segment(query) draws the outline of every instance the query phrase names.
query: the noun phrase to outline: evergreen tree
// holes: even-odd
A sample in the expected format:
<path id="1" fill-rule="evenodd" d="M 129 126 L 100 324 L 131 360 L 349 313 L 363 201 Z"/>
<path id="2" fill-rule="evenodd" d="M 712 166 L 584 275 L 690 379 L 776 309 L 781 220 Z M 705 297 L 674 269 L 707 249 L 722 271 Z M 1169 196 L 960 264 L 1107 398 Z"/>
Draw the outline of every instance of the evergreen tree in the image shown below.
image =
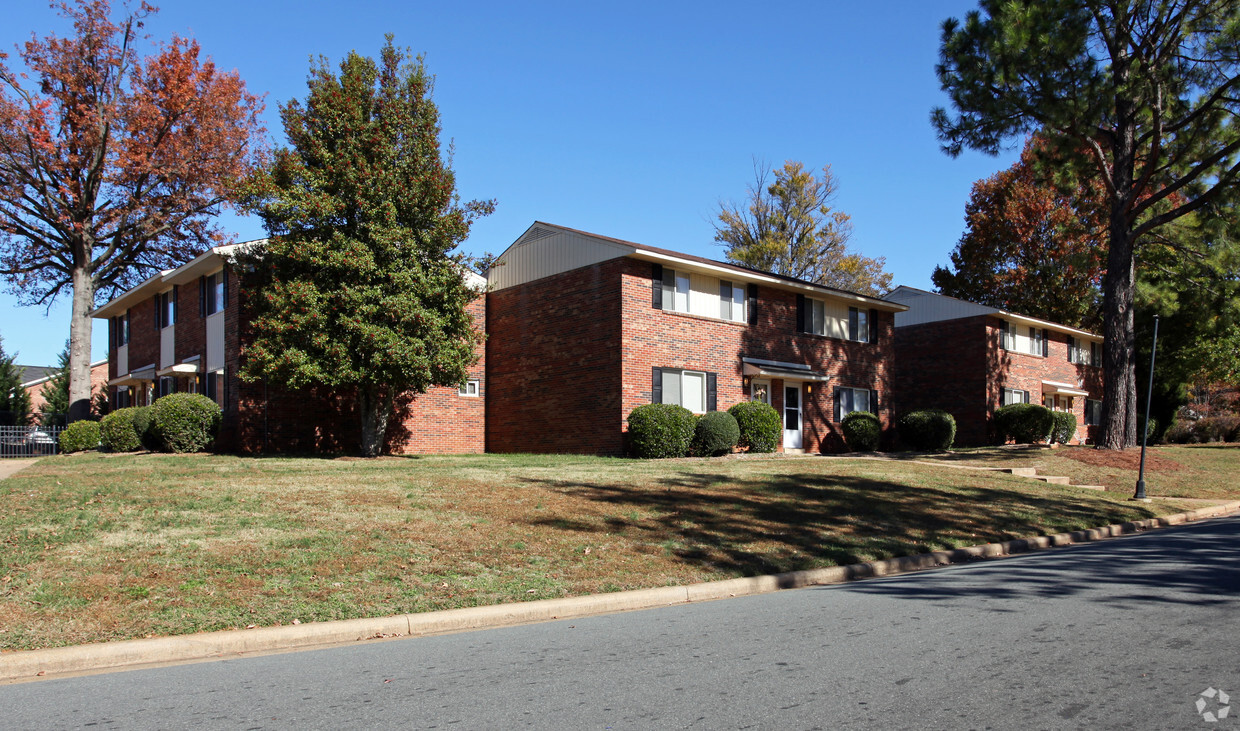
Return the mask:
<path id="1" fill-rule="evenodd" d="M 292 389 L 321 385 L 356 393 L 361 421 L 361 451 L 368 456 L 379 454 L 395 397 L 404 392 L 422 393 L 434 385 L 463 385 L 481 336 L 466 308 L 480 293 L 467 287 L 462 260 L 450 253 L 467 236 L 473 219 L 493 211 L 493 201 L 459 203 L 453 171 L 441 155 L 439 111 L 431 98 L 433 81 L 422 61 L 395 47 L 389 34 L 379 62 L 350 51 L 335 74 L 323 58 L 311 69 L 305 103 L 294 100 L 280 108 L 290 148 L 276 151 L 272 166 L 253 185 L 251 205 L 263 220 L 271 239 L 262 250 L 241 257 L 243 271 L 251 271 L 253 293 L 246 302 L 253 315 L 241 373 L 248 380 L 266 378 Z"/>
<path id="2" fill-rule="evenodd" d="M 5 354 L 2 339 L 0 339 L 0 425 L 27 425 L 29 418 L 29 414 L 31 405 L 29 395 L 23 387 L 20 369 L 14 364 L 16 353 L 11 356 Z"/>
<path id="3" fill-rule="evenodd" d="M 59 356 L 57 372 L 43 386 L 39 394 L 45 399 L 39 410 L 43 416 L 41 420 L 44 424 L 51 425 L 56 416 L 64 417 L 68 412 L 70 401 L 69 389 L 70 373 L 70 350 L 67 342 L 65 348 Z"/>

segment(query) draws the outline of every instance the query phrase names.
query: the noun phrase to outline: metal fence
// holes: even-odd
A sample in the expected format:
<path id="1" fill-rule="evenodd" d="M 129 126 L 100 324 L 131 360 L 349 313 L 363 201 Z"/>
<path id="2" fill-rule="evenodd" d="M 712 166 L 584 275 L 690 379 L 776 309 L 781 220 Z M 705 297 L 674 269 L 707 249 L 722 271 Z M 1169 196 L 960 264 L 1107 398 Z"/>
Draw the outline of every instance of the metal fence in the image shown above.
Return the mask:
<path id="1" fill-rule="evenodd" d="M 57 454 L 59 433 L 64 429 L 59 426 L 43 426 L 0 426 L 0 458 L 34 457 Z"/>

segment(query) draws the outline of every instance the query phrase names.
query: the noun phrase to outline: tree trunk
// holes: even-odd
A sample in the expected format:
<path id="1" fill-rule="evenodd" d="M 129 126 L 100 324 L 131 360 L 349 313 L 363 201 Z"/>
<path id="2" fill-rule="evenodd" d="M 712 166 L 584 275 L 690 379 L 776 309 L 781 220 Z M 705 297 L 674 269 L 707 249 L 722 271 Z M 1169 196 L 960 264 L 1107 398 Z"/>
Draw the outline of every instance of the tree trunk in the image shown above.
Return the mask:
<path id="1" fill-rule="evenodd" d="M 361 421 L 361 454 L 366 457 L 376 457 L 382 452 L 388 419 L 392 409 L 393 397 L 386 389 L 362 386 L 358 390 L 358 404 Z"/>
<path id="2" fill-rule="evenodd" d="M 89 313 L 94 309 L 95 285 L 90 273 L 83 267 L 77 267 L 70 273 L 73 289 L 69 344 L 69 403 L 67 419 L 68 423 L 89 418 L 91 410 L 91 373 L 92 319 Z"/>

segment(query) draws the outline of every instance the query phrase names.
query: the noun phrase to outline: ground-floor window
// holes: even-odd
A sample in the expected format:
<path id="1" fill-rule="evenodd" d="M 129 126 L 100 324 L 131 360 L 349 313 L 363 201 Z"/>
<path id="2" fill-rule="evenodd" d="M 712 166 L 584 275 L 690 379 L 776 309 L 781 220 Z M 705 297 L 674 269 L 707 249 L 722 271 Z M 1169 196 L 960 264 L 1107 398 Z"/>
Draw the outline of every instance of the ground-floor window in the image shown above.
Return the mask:
<path id="1" fill-rule="evenodd" d="M 835 421 L 841 421 L 846 415 L 855 411 L 865 411 L 877 414 L 877 393 L 870 389 L 846 387 L 836 387 L 834 391 L 835 410 Z"/>
<path id="2" fill-rule="evenodd" d="M 708 372 L 665 368 L 654 368 L 652 376 L 652 402 L 680 405 L 695 413 L 703 413 L 715 409 L 716 399 L 716 374 Z"/>
<path id="3" fill-rule="evenodd" d="M 1085 402 L 1085 425 L 1098 425 L 1102 423 L 1102 402 L 1098 400 L 1087 399 Z"/>
<path id="4" fill-rule="evenodd" d="M 480 382 L 478 379 L 469 379 L 463 387 L 459 388 L 458 392 L 459 396 L 468 397 L 478 397 Z"/>
<path id="5" fill-rule="evenodd" d="M 162 397 L 170 394 L 176 392 L 176 380 L 172 377 L 160 377 L 158 384 L 158 397 Z"/>
<path id="6" fill-rule="evenodd" d="M 769 381 L 761 381 L 755 380 L 751 383 L 750 396 L 750 400 L 771 405 L 771 395 L 770 391 L 771 385 Z"/>
<path id="7" fill-rule="evenodd" d="M 222 370 L 205 374 L 203 394 L 210 398 L 223 408 L 224 403 L 224 374 Z"/>
<path id="8" fill-rule="evenodd" d="M 1029 392 L 1025 390 L 1004 388 L 1002 392 L 1001 406 L 1005 406 L 1020 403 L 1029 403 Z"/>
<path id="9" fill-rule="evenodd" d="M 113 409 L 127 408 L 132 405 L 131 390 L 127 387 L 117 387 L 113 396 Z"/>

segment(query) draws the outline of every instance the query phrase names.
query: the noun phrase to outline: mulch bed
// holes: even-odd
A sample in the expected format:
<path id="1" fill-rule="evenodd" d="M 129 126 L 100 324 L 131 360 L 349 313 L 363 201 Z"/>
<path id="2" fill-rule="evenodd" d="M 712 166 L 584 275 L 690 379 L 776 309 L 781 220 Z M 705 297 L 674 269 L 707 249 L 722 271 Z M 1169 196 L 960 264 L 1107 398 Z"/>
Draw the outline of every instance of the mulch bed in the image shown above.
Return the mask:
<path id="1" fill-rule="evenodd" d="M 1141 448 L 1132 448 L 1124 450 L 1115 450 L 1077 448 L 1060 450 L 1060 455 L 1094 466 L 1116 468 L 1137 471 L 1140 465 Z M 1167 473 L 1181 471 L 1189 468 L 1176 461 L 1147 450 L 1146 461 L 1146 470 Z"/>

